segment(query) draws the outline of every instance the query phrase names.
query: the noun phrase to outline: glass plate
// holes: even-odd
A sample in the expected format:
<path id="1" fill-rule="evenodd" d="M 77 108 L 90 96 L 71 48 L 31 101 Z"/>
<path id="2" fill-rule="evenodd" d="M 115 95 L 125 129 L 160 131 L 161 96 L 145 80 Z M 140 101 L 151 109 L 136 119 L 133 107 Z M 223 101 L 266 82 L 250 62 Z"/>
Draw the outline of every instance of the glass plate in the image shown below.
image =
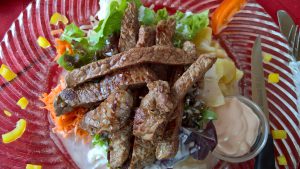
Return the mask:
<path id="1" fill-rule="evenodd" d="M 36 43 L 38 36 L 44 36 L 54 45 L 54 39 L 50 34 L 50 29 L 58 29 L 58 26 L 49 26 L 49 18 L 55 11 L 67 16 L 70 21 L 80 25 L 89 23 L 89 17 L 95 14 L 99 7 L 98 0 L 37 0 L 29 5 L 14 22 L 2 40 L 0 46 L 0 64 L 4 63 L 10 67 L 18 74 L 17 78 L 9 83 L 0 77 L 0 135 L 13 129 L 17 120 L 24 117 L 28 122 L 27 130 L 21 138 L 10 144 L 0 144 L 0 168 L 25 168 L 26 163 L 34 163 L 43 165 L 43 168 L 78 168 L 75 163 L 66 152 L 58 138 L 51 131 L 52 126 L 49 120 L 48 112 L 40 107 L 44 106 L 39 99 L 42 93 L 48 92 L 57 84 L 59 75 L 61 71 L 53 60 L 56 54 L 53 46 L 47 49 L 40 48 Z M 280 82 L 276 84 L 266 84 L 270 114 L 271 128 L 287 130 L 288 138 L 284 140 L 275 140 L 275 149 L 276 156 L 282 155 L 286 157 L 289 168 L 296 168 L 299 161 L 299 124 L 296 101 L 297 97 L 291 71 L 288 66 L 291 57 L 288 53 L 289 48 L 285 39 L 279 32 L 278 27 L 262 7 L 252 0 L 250 0 L 245 9 L 238 13 L 226 29 L 220 34 L 219 39 L 231 57 L 235 60 L 238 67 L 244 71 L 245 76 L 241 82 L 241 93 L 247 97 L 251 96 L 250 56 L 253 43 L 258 34 L 262 37 L 262 43 L 263 51 L 272 54 L 273 58 L 270 63 L 264 65 L 264 71 L 266 79 L 269 73 L 275 72 L 280 74 Z M 163 0 L 145 0 L 144 5 L 149 6 L 153 4 L 156 8 L 165 7 L 172 12 L 176 10 L 190 10 L 194 12 L 198 12 L 208 9 L 214 10 L 222 0 Z M 242 164 L 229 164 L 220 161 L 215 168 L 222 168 L 228 165 L 234 168 L 253 168 L 253 160 Z M 22 110 L 15 104 L 24 95 L 30 102 L 26 110 Z M 13 116 L 9 118 L 2 113 L 3 109 L 13 112 Z M 288 168 L 287 166 L 283 167 L 276 164 L 276 168 Z"/>

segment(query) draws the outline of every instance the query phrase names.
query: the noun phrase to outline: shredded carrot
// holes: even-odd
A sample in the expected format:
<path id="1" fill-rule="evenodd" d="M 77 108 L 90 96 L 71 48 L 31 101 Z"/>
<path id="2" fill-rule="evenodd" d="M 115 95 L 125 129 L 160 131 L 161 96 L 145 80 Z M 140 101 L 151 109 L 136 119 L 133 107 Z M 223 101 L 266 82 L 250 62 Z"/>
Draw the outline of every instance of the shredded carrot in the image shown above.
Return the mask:
<path id="1" fill-rule="evenodd" d="M 50 113 L 55 126 L 53 129 L 54 132 L 59 132 L 63 134 L 66 136 L 71 133 L 74 132 L 76 137 L 77 136 L 78 136 L 84 139 L 88 139 L 89 136 L 87 132 L 83 130 L 79 127 L 79 123 L 83 116 L 86 112 L 87 110 L 84 108 L 79 108 L 73 111 L 57 117 L 55 113 L 55 110 L 53 105 L 55 97 L 64 89 L 64 84 L 60 83 L 58 86 L 53 89 L 52 90 L 49 94 L 45 93 L 44 93 L 40 99 L 45 105 L 44 109 L 47 109 Z"/>
<path id="2" fill-rule="evenodd" d="M 57 35 L 63 33 L 63 30 L 61 29 L 56 29 L 58 30 L 53 30 L 51 31 L 51 35 Z"/>
<path id="3" fill-rule="evenodd" d="M 71 55 L 73 54 L 73 51 L 70 43 L 64 40 L 56 39 L 55 38 L 56 45 L 55 45 L 57 53 L 57 55 L 54 59 L 54 60 L 58 60 L 59 58 L 60 57 L 67 52 Z"/>

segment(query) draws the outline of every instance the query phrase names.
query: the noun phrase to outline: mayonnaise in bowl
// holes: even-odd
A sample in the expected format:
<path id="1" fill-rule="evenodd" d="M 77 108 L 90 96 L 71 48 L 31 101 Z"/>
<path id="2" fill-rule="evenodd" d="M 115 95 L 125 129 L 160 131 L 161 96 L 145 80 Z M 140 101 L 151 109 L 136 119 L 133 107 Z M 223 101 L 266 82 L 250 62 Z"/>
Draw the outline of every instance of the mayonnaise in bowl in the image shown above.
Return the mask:
<path id="1" fill-rule="evenodd" d="M 214 108 L 214 110 L 218 115 L 218 119 L 214 121 L 214 126 L 215 124 L 218 140 L 218 144 L 216 148 L 213 153 L 216 157 L 221 159 L 225 161 L 234 162 L 242 162 L 251 159 L 257 155 L 261 150 L 264 146 L 267 138 L 268 132 L 268 122 L 264 114 L 258 106 L 250 100 L 246 98 L 241 96 L 235 97 L 226 97 L 224 105 Z"/>

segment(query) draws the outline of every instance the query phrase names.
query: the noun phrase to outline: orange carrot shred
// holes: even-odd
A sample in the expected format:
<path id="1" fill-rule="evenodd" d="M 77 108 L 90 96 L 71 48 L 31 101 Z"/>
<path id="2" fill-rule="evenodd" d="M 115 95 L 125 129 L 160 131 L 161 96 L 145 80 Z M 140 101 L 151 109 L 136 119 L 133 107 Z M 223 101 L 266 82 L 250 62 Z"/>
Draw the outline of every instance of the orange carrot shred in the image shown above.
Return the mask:
<path id="1" fill-rule="evenodd" d="M 84 139 L 89 139 L 89 135 L 86 131 L 82 130 L 79 126 L 79 124 L 84 115 L 87 111 L 87 109 L 83 108 L 78 108 L 73 111 L 57 117 L 55 111 L 55 109 L 53 105 L 55 97 L 64 89 L 64 84 L 61 82 L 58 86 L 53 89 L 52 90 L 49 94 L 45 93 L 44 93 L 40 99 L 45 105 L 44 108 L 48 110 L 55 125 L 53 129 L 54 132 L 59 132 L 63 133 L 64 136 L 68 136 L 70 133 L 74 132 L 76 137 L 77 136 L 78 136 Z"/>

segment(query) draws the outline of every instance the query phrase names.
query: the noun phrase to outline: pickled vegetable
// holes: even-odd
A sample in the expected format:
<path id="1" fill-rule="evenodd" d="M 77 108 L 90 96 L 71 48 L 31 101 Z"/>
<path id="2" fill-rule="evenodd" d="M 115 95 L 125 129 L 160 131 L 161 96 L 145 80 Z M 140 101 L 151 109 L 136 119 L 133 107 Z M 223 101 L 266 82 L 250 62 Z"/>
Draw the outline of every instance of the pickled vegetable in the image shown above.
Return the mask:
<path id="1" fill-rule="evenodd" d="M 58 25 L 59 22 L 63 22 L 61 23 L 66 24 L 69 22 L 66 16 L 62 15 L 61 14 L 56 12 L 57 13 L 55 13 L 51 16 L 50 23 L 50 24 L 57 25 Z"/>
<path id="2" fill-rule="evenodd" d="M 16 76 L 17 78 L 17 74 L 14 73 L 9 67 L 4 64 L 2 64 L 0 70 L 0 74 L 4 79 L 5 77 L 6 81 L 10 81 L 14 79 Z"/>
<path id="3" fill-rule="evenodd" d="M 22 97 L 22 99 L 21 97 L 17 103 L 17 105 L 21 107 L 21 109 L 26 109 L 27 106 L 29 102 L 25 97 Z"/>
<path id="4" fill-rule="evenodd" d="M 12 113 L 6 110 L 4 110 L 4 114 L 9 117 L 13 116 L 12 115 Z"/>
<path id="5" fill-rule="evenodd" d="M 278 83 L 280 80 L 280 75 L 277 73 L 270 73 L 268 76 L 268 83 Z"/>
<path id="6" fill-rule="evenodd" d="M 287 138 L 287 134 L 285 130 L 272 130 L 272 133 L 273 139 L 286 139 Z"/>
<path id="7" fill-rule="evenodd" d="M 26 164 L 26 169 L 42 169 L 42 166 L 40 165 L 30 164 Z"/>
<path id="8" fill-rule="evenodd" d="M 2 142 L 6 144 L 9 143 L 10 143 L 16 140 L 22 136 L 26 129 L 27 122 L 25 121 L 27 120 L 21 119 L 17 122 L 16 127 L 16 128 L 9 132 L 2 135 Z"/>
<path id="9" fill-rule="evenodd" d="M 51 46 L 50 42 L 45 38 L 41 36 L 39 36 L 39 38 L 37 40 L 38 45 L 43 48 L 47 48 Z"/>
<path id="10" fill-rule="evenodd" d="M 287 162 L 285 156 L 281 155 L 283 156 L 279 156 L 277 157 L 278 165 L 287 165 Z"/>

